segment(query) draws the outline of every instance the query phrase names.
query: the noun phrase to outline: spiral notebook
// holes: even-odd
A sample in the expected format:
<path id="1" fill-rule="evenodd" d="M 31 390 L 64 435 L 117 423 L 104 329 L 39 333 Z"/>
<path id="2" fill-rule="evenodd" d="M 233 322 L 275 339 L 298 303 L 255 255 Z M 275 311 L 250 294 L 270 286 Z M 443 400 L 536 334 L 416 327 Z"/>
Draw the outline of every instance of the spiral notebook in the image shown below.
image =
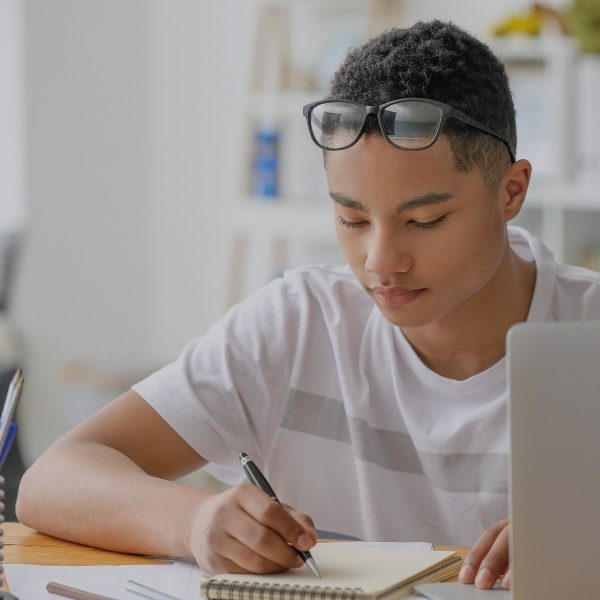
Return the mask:
<path id="1" fill-rule="evenodd" d="M 457 574 L 462 560 L 457 554 L 449 551 L 409 550 L 369 547 L 351 547 L 343 542 L 318 544 L 311 551 L 321 573 L 321 579 L 317 578 L 305 567 L 274 575 L 226 574 L 206 577 L 201 584 L 201 595 L 210 600 L 395 600 L 411 594 L 415 584 L 442 581 Z"/>

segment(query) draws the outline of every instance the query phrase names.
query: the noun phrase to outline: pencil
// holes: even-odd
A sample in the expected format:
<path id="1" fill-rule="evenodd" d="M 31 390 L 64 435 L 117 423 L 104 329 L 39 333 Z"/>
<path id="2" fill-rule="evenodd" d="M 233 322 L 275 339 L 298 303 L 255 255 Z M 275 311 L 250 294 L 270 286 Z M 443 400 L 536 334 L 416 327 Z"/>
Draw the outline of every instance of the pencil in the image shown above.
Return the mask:
<path id="1" fill-rule="evenodd" d="M 106 596 L 93 593 L 82 590 L 54 582 L 49 582 L 46 587 L 46 590 L 50 593 L 58 595 L 75 600 L 115 600 L 114 598 L 110 598 Z"/>

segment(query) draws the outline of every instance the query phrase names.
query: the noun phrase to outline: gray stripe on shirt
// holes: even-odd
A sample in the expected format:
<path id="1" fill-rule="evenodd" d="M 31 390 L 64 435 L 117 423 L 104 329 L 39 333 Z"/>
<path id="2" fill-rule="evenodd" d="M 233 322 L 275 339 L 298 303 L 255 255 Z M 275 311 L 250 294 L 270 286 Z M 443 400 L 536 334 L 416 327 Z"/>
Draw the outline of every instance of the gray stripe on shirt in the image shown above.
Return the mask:
<path id="1" fill-rule="evenodd" d="M 347 415 L 343 402 L 291 388 L 281 424 L 282 428 L 351 444 L 360 459 L 390 470 L 425 476 L 436 488 L 451 492 L 482 492 L 507 493 L 508 456 L 504 453 L 455 453 L 451 454 L 423 452 L 416 449 L 409 434 L 371 427 L 365 420 Z"/>

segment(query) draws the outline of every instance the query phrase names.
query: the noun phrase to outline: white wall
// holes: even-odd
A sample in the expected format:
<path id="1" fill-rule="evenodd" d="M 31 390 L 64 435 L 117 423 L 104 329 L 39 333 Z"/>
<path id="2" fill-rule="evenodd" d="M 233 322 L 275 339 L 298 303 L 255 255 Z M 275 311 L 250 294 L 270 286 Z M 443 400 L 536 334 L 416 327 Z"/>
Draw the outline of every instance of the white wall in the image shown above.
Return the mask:
<path id="1" fill-rule="evenodd" d="M 59 372 L 66 362 L 76 357 L 104 363 L 129 364 L 133 357 L 148 358 L 151 333 L 148 327 L 150 311 L 147 300 L 151 292 L 150 269 L 148 258 L 150 214 L 150 118 L 148 49 L 151 13 L 144 0 L 86 2 L 55 0 L 48 2 L 29 1 L 25 4 L 27 127 L 27 219 L 19 283 L 14 304 L 15 319 L 25 346 L 26 383 L 20 412 L 21 446 L 29 462 L 64 430 Z"/>
<path id="2" fill-rule="evenodd" d="M 15 321 L 23 342 L 27 382 L 19 416 L 22 429 L 21 446 L 29 463 L 68 427 L 65 418 L 67 395 L 60 373 L 66 362 L 82 359 L 95 366 L 123 369 L 158 366 L 175 357 L 186 341 L 201 332 L 221 314 L 224 306 L 224 284 L 228 246 L 224 234 L 224 211 L 236 187 L 232 170 L 238 166 L 240 106 L 246 86 L 248 37 L 252 29 L 253 4 L 231 0 L 209 5 L 193 1 L 106 0 L 82 3 L 78 0 L 29 1 L 25 3 L 27 123 L 27 213 L 26 236 L 14 306 Z"/>
<path id="3" fill-rule="evenodd" d="M 24 128 L 22 31 L 22 0 L 1 0 L 0 5 L 0 133 L 0 206 L 0 233 L 17 229 L 23 223 L 24 171 L 24 151 L 23 144 Z"/>
<path id="4" fill-rule="evenodd" d="M 251 1 L 227 0 L 208 4 L 194 0 L 180 0 L 176 3 L 160 1 L 153 2 L 152 86 L 153 116 L 153 149 L 152 182 L 155 204 L 151 219 L 152 309 L 151 323 L 155 354 L 161 362 L 173 358 L 187 340 L 201 332 L 221 314 L 225 306 L 225 284 L 229 260 L 229 245 L 226 233 L 226 212 L 239 188 L 240 151 L 246 94 L 255 3 Z"/>

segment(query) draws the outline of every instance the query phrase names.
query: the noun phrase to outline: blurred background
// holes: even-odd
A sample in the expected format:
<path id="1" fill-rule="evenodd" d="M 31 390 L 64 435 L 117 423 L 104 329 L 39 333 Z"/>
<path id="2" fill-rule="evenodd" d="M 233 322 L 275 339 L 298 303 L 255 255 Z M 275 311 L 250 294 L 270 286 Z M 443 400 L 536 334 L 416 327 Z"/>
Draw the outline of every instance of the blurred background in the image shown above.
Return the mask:
<path id="1" fill-rule="evenodd" d="M 20 436 L 3 474 L 8 478 L 8 519 L 21 471 L 63 433 L 150 372 L 175 358 L 187 340 L 201 333 L 229 307 L 285 268 L 307 262 L 339 262 L 320 152 L 309 139 L 301 106 L 325 95 L 329 80 L 348 48 L 391 26 L 407 26 L 420 19 L 450 19 L 491 44 L 508 68 L 518 113 L 519 155 L 534 163 L 533 185 L 519 222 L 545 241 L 560 260 L 600 268 L 600 116 L 600 0 L 549 2 L 543 5 L 517 0 L 447 2 L 443 0 L 226 0 L 211 3 L 194 0 L 0 0 L 0 371 L 3 390 L 17 365 L 25 370 L 26 382 L 18 417 Z"/>

